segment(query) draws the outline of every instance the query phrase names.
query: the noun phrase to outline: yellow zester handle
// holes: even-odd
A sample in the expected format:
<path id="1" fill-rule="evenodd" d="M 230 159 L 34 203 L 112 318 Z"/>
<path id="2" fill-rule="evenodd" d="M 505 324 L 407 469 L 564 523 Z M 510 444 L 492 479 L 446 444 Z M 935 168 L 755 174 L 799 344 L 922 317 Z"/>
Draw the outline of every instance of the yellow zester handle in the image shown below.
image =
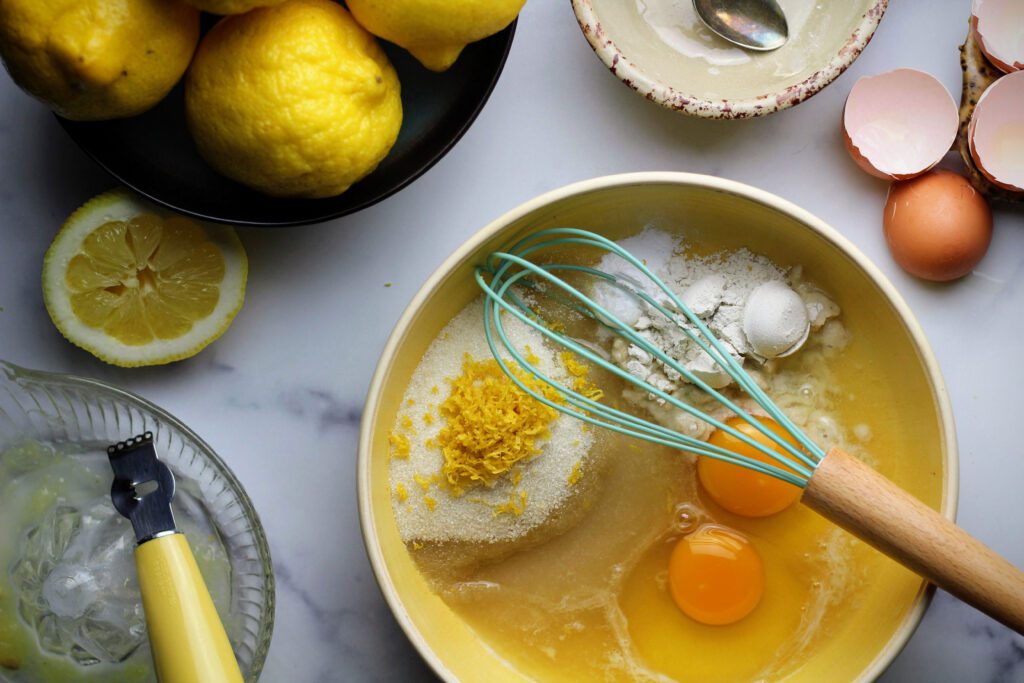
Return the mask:
<path id="1" fill-rule="evenodd" d="M 135 557 L 152 652 L 158 678 L 161 683 L 242 683 L 243 679 L 226 634 L 184 535 L 177 533 L 148 540 L 136 549 Z"/>

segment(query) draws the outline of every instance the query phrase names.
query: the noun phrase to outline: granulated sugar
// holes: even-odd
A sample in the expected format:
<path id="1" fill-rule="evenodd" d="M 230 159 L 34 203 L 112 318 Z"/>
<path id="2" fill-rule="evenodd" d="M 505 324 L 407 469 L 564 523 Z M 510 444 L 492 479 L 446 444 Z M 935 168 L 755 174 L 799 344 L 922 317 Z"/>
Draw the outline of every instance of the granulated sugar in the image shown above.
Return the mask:
<path id="1" fill-rule="evenodd" d="M 458 497 L 451 496 L 440 474 L 444 458 L 434 442 L 445 422 L 436 409 L 450 394 L 449 380 L 461 375 L 466 354 L 477 361 L 493 358 L 483 331 L 483 298 L 468 305 L 446 326 L 421 359 L 405 392 L 394 432 L 397 447 L 392 449 L 391 468 L 392 501 L 400 534 L 405 542 L 421 543 L 442 542 L 499 543 L 516 540 L 555 520 L 583 484 L 580 480 L 592 469 L 586 458 L 593 441 L 593 433 L 584 429 L 583 422 L 561 414 L 549 425 L 550 437 L 539 443 L 541 453 L 515 467 L 517 471 L 501 477 L 490 487 L 479 484 Z M 572 382 L 558 355 L 544 343 L 543 335 L 509 316 L 503 317 L 505 329 L 515 348 L 523 353 L 531 352 L 539 369 L 558 382 Z"/>

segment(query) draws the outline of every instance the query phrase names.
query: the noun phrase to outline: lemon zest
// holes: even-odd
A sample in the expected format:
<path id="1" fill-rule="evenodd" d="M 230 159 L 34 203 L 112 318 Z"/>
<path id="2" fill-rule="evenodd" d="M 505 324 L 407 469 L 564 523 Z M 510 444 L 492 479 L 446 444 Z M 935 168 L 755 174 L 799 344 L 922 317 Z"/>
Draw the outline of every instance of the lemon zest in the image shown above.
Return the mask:
<path id="1" fill-rule="evenodd" d="M 435 499 L 429 496 L 424 496 L 423 501 L 427 508 L 431 512 L 435 510 L 437 504 Z"/>
<path id="2" fill-rule="evenodd" d="M 395 487 L 395 493 L 397 498 L 399 502 L 405 502 L 408 498 L 408 491 L 406 487 L 403 483 L 398 483 Z"/>
<path id="3" fill-rule="evenodd" d="M 581 461 L 577 461 L 574 465 L 567 479 L 569 485 L 573 486 L 577 484 L 582 475 L 581 468 Z"/>
<path id="4" fill-rule="evenodd" d="M 391 447 L 391 456 L 397 458 L 408 458 L 410 453 L 410 441 L 406 435 L 395 432 L 391 432 L 388 437 L 388 441 Z"/>
<path id="5" fill-rule="evenodd" d="M 603 398 L 604 392 L 589 380 L 590 366 L 577 360 L 574 354 L 569 351 L 563 351 L 560 355 L 561 360 L 566 369 L 573 378 L 572 383 L 572 389 L 577 393 L 591 400 L 598 401 Z"/>
<path id="6" fill-rule="evenodd" d="M 540 363 L 540 359 L 533 351 L 529 345 L 524 346 L 525 353 L 524 358 L 530 365 L 536 366 Z"/>
<path id="7" fill-rule="evenodd" d="M 550 435 L 549 426 L 558 415 L 558 411 L 536 400 L 517 386 L 494 359 L 474 361 L 468 354 L 464 357 L 462 375 L 450 380 L 451 393 L 438 409 L 446 423 L 435 439 L 444 456 L 441 472 L 451 494 L 458 498 L 469 488 L 480 485 L 493 486 L 500 477 L 510 472 L 518 462 L 530 460 L 541 452 L 537 443 Z M 558 392 L 510 362 L 510 368 L 527 387 L 555 403 L 562 401 Z"/>
<path id="8" fill-rule="evenodd" d="M 527 492 L 524 490 L 513 490 L 510 494 L 507 502 L 493 506 L 493 515 L 496 516 L 503 514 L 512 514 L 516 516 L 522 515 L 527 506 Z"/>

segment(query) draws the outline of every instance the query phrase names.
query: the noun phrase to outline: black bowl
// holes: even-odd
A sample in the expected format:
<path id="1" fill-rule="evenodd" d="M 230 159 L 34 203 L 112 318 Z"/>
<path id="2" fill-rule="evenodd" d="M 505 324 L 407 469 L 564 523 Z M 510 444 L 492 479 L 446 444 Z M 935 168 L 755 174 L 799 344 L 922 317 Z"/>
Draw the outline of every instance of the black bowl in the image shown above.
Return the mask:
<path id="1" fill-rule="evenodd" d="M 321 199 L 286 199 L 269 197 L 220 175 L 201 158 L 186 127 L 182 83 L 154 108 L 134 118 L 97 122 L 69 121 L 58 116 L 58 121 L 80 147 L 118 181 L 154 201 L 176 211 L 205 220 L 241 225 L 272 227 L 314 223 L 353 213 L 389 197 L 423 174 L 450 150 L 478 116 L 498 80 L 512 44 L 516 23 L 497 34 L 468 46 L 453 66 L 444 73 L 430 72 L 400 47 L 381 41 L 401 81 L 404 120 L 396 143 L 377 169 L 339 196 Z"/>

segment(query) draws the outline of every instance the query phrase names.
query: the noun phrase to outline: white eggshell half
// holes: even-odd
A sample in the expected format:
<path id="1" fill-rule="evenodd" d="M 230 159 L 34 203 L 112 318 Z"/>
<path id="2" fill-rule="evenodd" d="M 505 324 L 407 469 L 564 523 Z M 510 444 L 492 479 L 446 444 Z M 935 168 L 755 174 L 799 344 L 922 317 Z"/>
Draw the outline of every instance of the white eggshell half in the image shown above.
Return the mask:
<path id="1" fill-rule="evenodd" d="M 1024 0 L 973 0 L 971 25 L 982 51 L 995 66 L 1006 73 L 1024 69 Z"/>
<path id="2" fill-rule="evenodd" d="M 922 174 L 936 165 L 951 147 L 957 135 L 959 120 L 957 104 L 946 88 L 932 75 L 918 70 L 903 68 L 858 80 L 848 96 L 844 112 L 844 129 L 851 156 L 868 172 L 887 179 L 904 180 Z"/>
<path id="3" fill-rule="evenodd" d="M 968 128 L 969 149 L 978 167 L 987 178 L 1000 187 L 1013 191 L 1024 192 L 1024 71 L 1018 71 L 1000 78 L 987 88 L 977 103 Z"/>

